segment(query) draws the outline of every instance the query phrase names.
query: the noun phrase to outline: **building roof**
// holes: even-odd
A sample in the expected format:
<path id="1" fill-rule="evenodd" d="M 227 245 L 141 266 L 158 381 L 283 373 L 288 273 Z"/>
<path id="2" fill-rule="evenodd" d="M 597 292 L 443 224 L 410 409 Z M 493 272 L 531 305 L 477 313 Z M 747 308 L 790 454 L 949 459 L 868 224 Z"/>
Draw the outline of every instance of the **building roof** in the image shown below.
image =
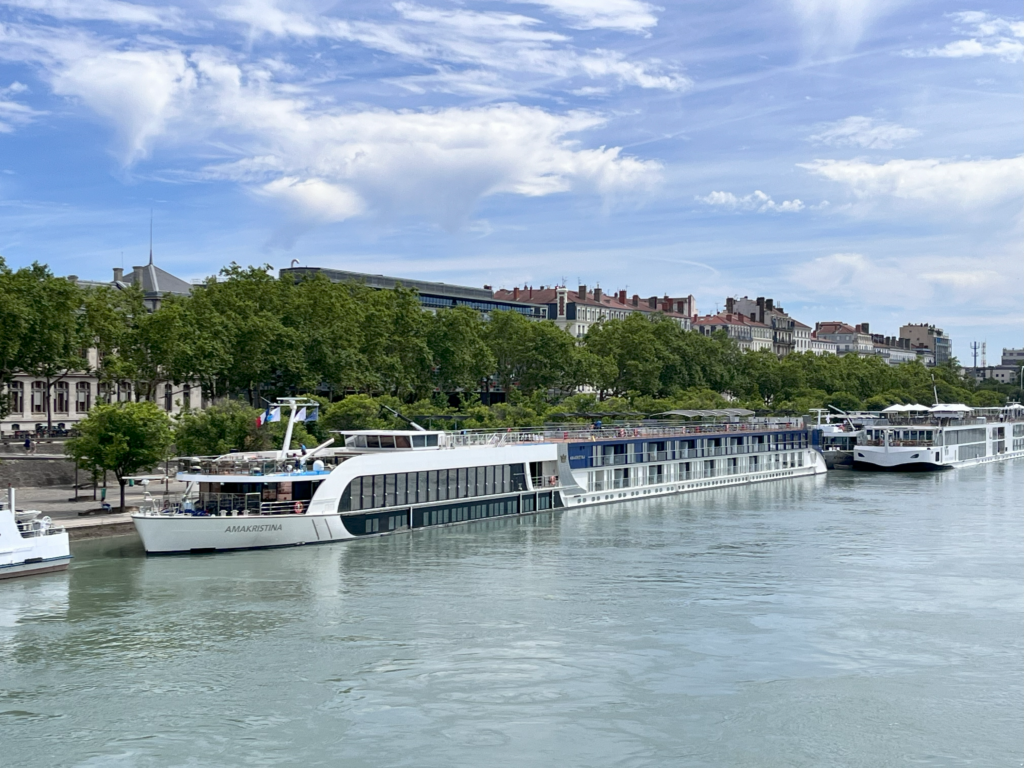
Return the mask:
<path id="1" fill-rule="evenodd" d="M 854 334 L 859 332 L 856 329 L 840 321 L 824 321 L 817 324 L 815 331 L 816 334 Z"/>
<path id="2" fill-rule="evenodd" d="M 152 261 L 145 266 L 139 266 L 133 267 L 133 272 L 124 276 L 123 283 L 134 285 L 138 281 L 144 293 L 176 294 L 187 295 L 191 293 L 192 288 L 191 284 L 154 265 Z"/>
<path id="3" fill-rule="evenodd" d="M 695 318 L 693 322 L 694 326 L 705 325 L 743 325 L 753 327 L 757 327 L 768 328 L 768 325 L 752 319 L 740 313 L 718 313 L 713 315 L 708 315 Z"/>
<path id="4" fill-rule="evenodd" d="M 581 306 L 590 306 L 619 311 L 652 313 L 661 312 L 667 316 L 681 318 L 690 316 L 669 308 L 676 303 L 692 298 L 653 297 L 644 300 L 637 295 L 624 301 L 625 291 L 608 294 L 602 292 L 599 299 L 595 298 L 593 291 L 587 291 L 584 295 L 577 290 L 566 289 L 566 302 Z M 502 289 L 494 292 L 495 299 L 528 303 L 557 304 L 559 287 L 548 287 L 538 288 L 527 287 L 510 290 Z M 653 309 L 650 304 L 652 298 L 657 306 Z"/>

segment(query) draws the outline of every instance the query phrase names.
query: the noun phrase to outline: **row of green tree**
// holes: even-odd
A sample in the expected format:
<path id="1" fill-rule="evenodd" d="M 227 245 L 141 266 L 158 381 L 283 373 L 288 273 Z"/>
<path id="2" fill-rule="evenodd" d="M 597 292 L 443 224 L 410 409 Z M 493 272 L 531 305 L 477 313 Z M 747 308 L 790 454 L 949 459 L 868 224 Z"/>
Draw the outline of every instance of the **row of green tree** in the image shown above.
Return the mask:
<path id="1" fill-rule="evenodd" d="M 103 382 L 130 382 L 137 400 L 155 400 L 158 381 L 199 382 L 207 402 L 241 397 L 253 406 L 279 394 L 313 393 L 343 410 L 356 407 L 342 404 L 354 393 L 441 415 L 463 415 L 473 424 L 497 425 L 541 422 L 552 413 L 621 412 L 652 413 L 678 407 L 739 405 L 759 409 L 805 412 L 814 407 L 874 408 L 900 402 L 931 403 L 937 388 L 939 399 L 977 405 L 1000 404 L 1010 392 L 978 387 L 952 363 L 929 370 L 917 362 L 891 367 L 878 358 L 791 355 L 781 360 L 769 352 L 744 353 L 722 333 L 711 336 L 685 331 L 669 318 L 636 315 L 597 324 L 579 341 L 549 322 L 530 321 L 516 312 L 493 312 L 488 319 L 465 306 L 425 313 L 414 292 L 406 290 L 374 290 L 358 284 L 335 284 L 318 275 L 298 282 L 276 280 L 262 267 L 229 266 L 184 297 L 165 297 L 157 311 L 147 312 L 139 289 L 82 288 L 38 265 L 11 271 L 0 259 L 0 386 L 18 370 L 34 374 L 52 385 L 72 371 L 92 368 Z M 486 411 L 475 393 L 494 388 L 507 393 L 507 404 Z M 451 414 L 450 401 L 459 399 L 458 414 Z M 593 390 L 594 396 L 576 395 L 580 389 Z M 87 349 L 98 353 L 90 364 Z"/>

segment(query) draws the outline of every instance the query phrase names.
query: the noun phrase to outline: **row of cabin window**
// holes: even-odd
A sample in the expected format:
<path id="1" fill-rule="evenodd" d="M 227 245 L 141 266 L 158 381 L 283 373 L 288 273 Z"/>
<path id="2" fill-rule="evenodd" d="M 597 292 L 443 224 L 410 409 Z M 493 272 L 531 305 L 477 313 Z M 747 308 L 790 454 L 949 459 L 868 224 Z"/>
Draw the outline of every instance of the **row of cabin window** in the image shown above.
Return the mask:
<path id="1" fill-rule="evenodd" d="M 353 479 L 343 492 L 339 505 L 340 511 L 352 511 L 414 504 L 522 491 L 526 490 L 524 464 L 432 470 L 423 472 L 365 476 Z"/>
<path id="2" fill-rule="evenodd" d="M 593 446 L 593 456 L 627 455 L 632 460 L 652 460 L 672 458 L 666 454 L 672 452 L 681 455 L 684 451 L 692 453 L 699 449 L 723 448 L 751 445 L 764 446 L 764 450 L 785 450 L 806 447 L 806 433 L 784 433 L 777 435 L 756 435 L 647 442 L 641 446 L 633 443 L 621 443 Z M 642 455 L 643 459 L 633 459 Z"/>
<path id="3" fill-rule="evenodd" d="M 671 482 L 738 474 L 743 471 L 753 472 L 801 467 L 805 465 L 803 452 L 790 453 L 778 453 L 762 457 L 755 455 L 744 457 L 654 465 L 643 467 L 626 467 L 609 470 L 600 470 L 589 473 L 588 491 L 592 492 Z"/>

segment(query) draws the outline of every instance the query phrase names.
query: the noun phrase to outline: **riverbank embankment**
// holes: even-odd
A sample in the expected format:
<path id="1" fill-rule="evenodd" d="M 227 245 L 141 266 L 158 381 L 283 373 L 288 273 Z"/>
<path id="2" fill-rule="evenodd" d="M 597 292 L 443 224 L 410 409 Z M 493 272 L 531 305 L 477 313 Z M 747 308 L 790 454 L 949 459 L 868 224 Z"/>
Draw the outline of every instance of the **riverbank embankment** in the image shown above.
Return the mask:
<path id="1" fill-rule="evenodd" d="M 107 489 L 107 501 L 111 506 L 111 510 L 103 510 L 99 492 L 94 500 L 91 488 L 87 490 L 80 489 L 76 501 L 74 485 L 66 485 L 39 487 L 18 487 L 16 504 L 19 509 L 38 510 L 66 529 L 72 541 L 133 534 L 135 529 L 129 515 L 138 508 L 143 501 L 148 490 L 154 499 L 161 499 L 165 492 L 165 485 L 154 483 L 147 487 L 135 486 L 126 488 L 124 514 L 118 511 L 119 489 L 116 485 Z M 173 481 L 167 484 L 167 493 L 181 495 L 186 484 Z"/>

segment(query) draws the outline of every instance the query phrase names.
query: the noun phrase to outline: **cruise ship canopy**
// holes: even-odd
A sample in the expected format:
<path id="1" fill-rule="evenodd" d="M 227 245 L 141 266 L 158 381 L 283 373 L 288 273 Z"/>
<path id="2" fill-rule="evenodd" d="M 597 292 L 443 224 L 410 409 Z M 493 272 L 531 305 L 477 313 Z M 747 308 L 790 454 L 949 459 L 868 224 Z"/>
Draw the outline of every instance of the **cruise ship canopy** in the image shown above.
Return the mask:
<path id="1" fill-rule="evenodd" d="M 932 410 L 926 406 L 915 404 L 906 405 L 898 404 L 894 404 L 882 410 L 882 413 L 896 413 L 919 412 L 926 412 Z"/>
<path id="2" fill-rule="evenodd" d="M 739 408 L 729 408 L 727 409 L 689 410 L 672 410 L 655 414 L 657 416 L 683 416 L 689 418 L 703 417 L 702 418 L 714 417 L 751 416 L 756 412 L 747 409 Z"/>
<path id="3" fill-rule="evenodd" d="M 962 404 L 939 404 L 928 410 L 932 413 L 964 413 L 971 412 L 975 409 Z"/>

